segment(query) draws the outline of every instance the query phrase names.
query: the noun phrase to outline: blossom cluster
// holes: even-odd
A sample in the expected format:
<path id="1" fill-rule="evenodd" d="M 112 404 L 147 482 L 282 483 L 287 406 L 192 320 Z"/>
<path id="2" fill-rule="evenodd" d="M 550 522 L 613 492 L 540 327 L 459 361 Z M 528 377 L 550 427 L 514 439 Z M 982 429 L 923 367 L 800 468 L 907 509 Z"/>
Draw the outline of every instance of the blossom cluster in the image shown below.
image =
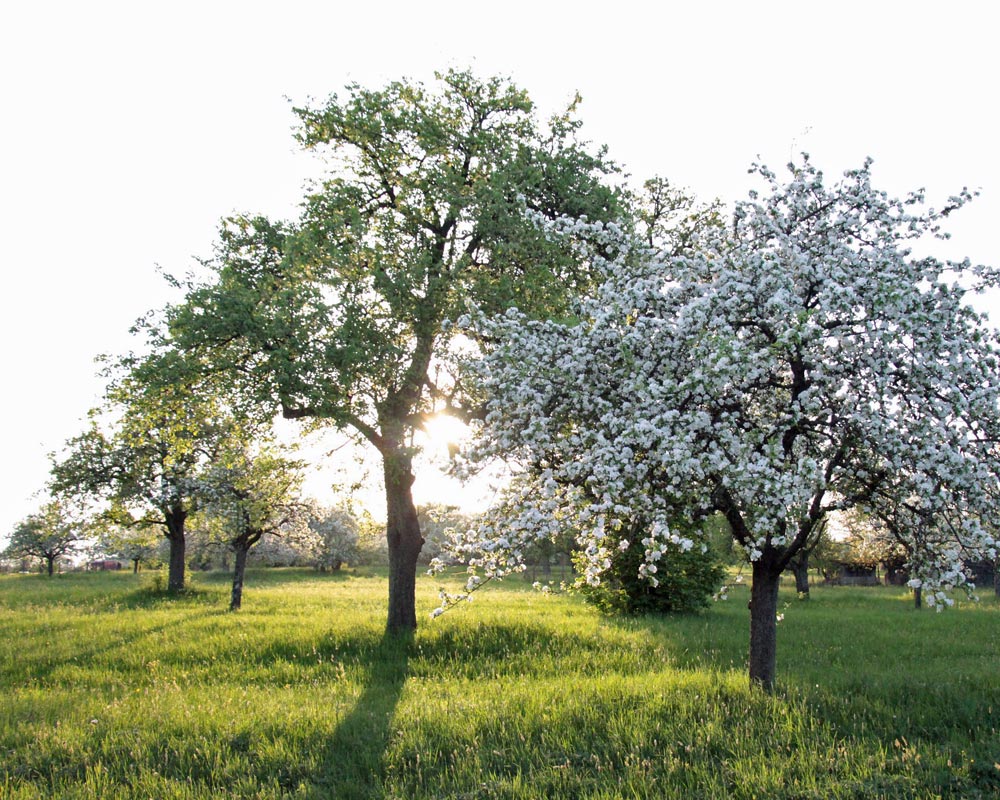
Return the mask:
<path id="1" fill-rule="evenodd" d="M 912 252 L 940 234 L 943 217 L 972 198 L 964 191 L 940 211 L 926 210 L 919 192 L 899 201 L 871 187 L 870 162 L 829 186 L 806 157 L 784 185 L 766 167 L 756 167 L 768 190 L 736 206 L 732 228 L 707 228 L 680 253 L 633 242 L 621 228 L 575 220 L 548 225 L 549 235 L 601 241 L 586 252 L 607 278 L 592 297 L 582 299 L 571 321 L 536 321 L 513 309 L 493 319 L 472 313 L 460 321 L 495 346 L 470 368 L 487 403 L 485 420 L 464 456 L 467 471 L 498 457 L 522 466 L 502 503 L 478 528 L 455 537 L 451 551 L 476 573 L 496 578 L 522 569 L 524 549 L 534 541 L 572 530 L 585 557 L 584 580 L 598 583 L 614 548 L 642 547 L 646 556 L 639 571 L 653 583 L 666 546 L 697 546 L 697 521 L 709 512 L 722 512 L 747 560 L 783 568 L 832 510 L 861 507 L 896 537 L 909 556 L 911 573 L 926 589 L 927 602 L 946 603 L 949 590 L 967 585 L 963 565 L 968 559 L 997 557 L 992 525 L 998 491 L 996 442 L 1000 440 L 1000 339 L 970 306 L 959 280 L 989 271 Z M 622 520 L 649 520 L 636 542 L 624 536 Z"/>

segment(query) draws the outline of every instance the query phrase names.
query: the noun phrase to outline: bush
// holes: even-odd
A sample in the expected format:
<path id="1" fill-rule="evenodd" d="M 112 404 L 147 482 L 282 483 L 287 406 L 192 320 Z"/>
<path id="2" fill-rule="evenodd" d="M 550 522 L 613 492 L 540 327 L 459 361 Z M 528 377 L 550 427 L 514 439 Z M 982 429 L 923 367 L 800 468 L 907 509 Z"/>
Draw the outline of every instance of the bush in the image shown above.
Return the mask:
<path id="1" fill-rule="evenodd" d="M 721 586 L 725 577 L 725 570 L 718 556 L 712 549 L 702 552 L 697 547 L 686 551 L 672 546 L 658 563 L 656 577 L 658 585 L 654 586 L 648 579 L 639 575 L 639 568 L 645 559 L 644 549 L 637 543 L 642 537 L 629 537 L 635 544 L 623 551 L 615 549 L 611 556 L 611 567 L 603 573 L 599 586 L 582 585 L 581 592 L 587 600 L 606 613 L 632 614 L 686 612 L 696 611 L 707 606 L 712 596 Z"/>

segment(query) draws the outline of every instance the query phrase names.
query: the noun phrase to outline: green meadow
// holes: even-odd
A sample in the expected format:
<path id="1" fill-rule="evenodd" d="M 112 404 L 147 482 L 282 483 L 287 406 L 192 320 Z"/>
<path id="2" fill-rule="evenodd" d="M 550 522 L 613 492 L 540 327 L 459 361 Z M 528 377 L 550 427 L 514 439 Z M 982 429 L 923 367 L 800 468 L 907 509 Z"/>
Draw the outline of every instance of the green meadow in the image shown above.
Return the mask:
<path id="1" fill-rule="evenodd" d="M 302 569 L 250 572 L 242 612 L 228 614 L 228 574 L 194 575 L 191 592 L 173 599 L 153 590 L 151 577 L 115 574 L 0 576 L 0 799 L 41 798 L 542 798 L 984 798 L 1000 796 L 1000 605 L 992 596 L 939 613 L 914 610 L 905 589 L 815 588 L 810 602 L 797 602 L 790 586 L 779 631 L 777 692 L 770 696 L 748 689 L 745 668 L 748 628 L 745 587 L 700 615 L 621 620 L 602 616 L 575 595 L 544 596 L 519 581 L 487 586 L 475 599 L 431 622 L 441 580 L 424 577 L 417 582 L 421 627 L 410 641 L 384 639 L 385 575 L 361 570 L 326 576 Z"/>

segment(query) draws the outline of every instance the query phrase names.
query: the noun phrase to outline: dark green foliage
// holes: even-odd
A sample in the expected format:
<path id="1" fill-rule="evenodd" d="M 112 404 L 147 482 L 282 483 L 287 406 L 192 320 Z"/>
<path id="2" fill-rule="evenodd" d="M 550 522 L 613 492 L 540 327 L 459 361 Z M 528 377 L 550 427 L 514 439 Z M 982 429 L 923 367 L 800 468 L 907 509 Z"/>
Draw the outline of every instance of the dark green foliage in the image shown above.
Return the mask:
<path id="1" fill-rule="evenodd" d="M 596 586 L 583 585 L 582 592 L 587 600 L 606 613 L 640 614 L 655 613 L 690 612 L 705 608 L 713 594 L 719 590 L 725 580 L 725 570 L 716 554 L 710 549 L 703 553 L 697 546 L 685 551 L 678 547 L 671 547 L 657 565 L 656 578 L 659 584 L 654 586 L 651 581 L 639 575 L 639 569 L 645 558 L 642 546 L 635 544 L 623 551 L 615 549 L 611 556 L 612 567 L 602 575 L 600 584 Z"/>

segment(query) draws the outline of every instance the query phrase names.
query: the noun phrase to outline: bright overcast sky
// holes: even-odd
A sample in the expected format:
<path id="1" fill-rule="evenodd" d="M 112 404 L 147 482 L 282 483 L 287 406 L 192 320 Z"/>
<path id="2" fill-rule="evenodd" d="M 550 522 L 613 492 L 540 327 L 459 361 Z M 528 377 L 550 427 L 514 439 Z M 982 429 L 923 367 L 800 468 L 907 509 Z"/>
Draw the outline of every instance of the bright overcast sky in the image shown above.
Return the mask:
<path id="1" fill-rule="evenodd" d="M 709 2 L 443 2 L 171 2 L 34 2 L 7 2 L 0 13 L 0 221 L 4 240 L 0 324 L 4 353 L 2 408 L 5 424 L 0 539 L 39 502 L 30 496 L 47 480 L 47 454 L 82 429 L 82 419 L 103 390 L 93 360 L 98 353 L 122 353 L 132 346 L 126 329 L 139 316 L 169 298 L 155 265 L 182 275 L 196 256 L 209 256 L 217 219 L 235 211 L 259 211 L 278 217 L 293 217 L 303 180 L 315 166 L 295 150 L 290 103 L 325 97 L 353 80 L 373 87 L 403 76 L 429 80 L 435 68 L 471 67 L 481 75 L 509 74 L 550 114 L 580 91 L 585 133 L 639 178 L 658 173 L 706 198 L 735 199 L 747 191 L 746 167 L 759 154 L 775 168 L 803 149 L 831 175 L 874 156 L 876 182 L 898 194 L 924 185 L 939 202 L 965 185 L 982 188 L 982 198 L 955 220 L 954 254 L 1000 266 L 995 232 L 1000 214 L 1000 172 L 996 112 L 1000 59 L 989 4 L 978 2 Z"/>

